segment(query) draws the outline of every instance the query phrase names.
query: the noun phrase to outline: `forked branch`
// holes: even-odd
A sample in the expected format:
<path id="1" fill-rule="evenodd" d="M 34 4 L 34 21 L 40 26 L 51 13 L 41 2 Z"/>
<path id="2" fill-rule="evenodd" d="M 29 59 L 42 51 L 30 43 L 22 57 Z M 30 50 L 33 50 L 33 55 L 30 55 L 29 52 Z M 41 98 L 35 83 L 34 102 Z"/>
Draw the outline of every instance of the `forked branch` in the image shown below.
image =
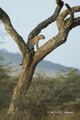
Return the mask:
<path id="1" fill-rule="evenodd" d="M 67 10 L 63 12 L 58 16 L 57 20 L 57 24 L 59 32 L 65 31 L 64 30 L 65 28 L 65 30 L 70 28 L 73 22 L 74 18 L 74 12 L 73 12 L 71 7 L 67 4 L 64 5 L 67 7 Z M 66 23 L 66 20 L 65 19 L 68 14 L 70 14 L 70 17 Z"/>
<path id="2" fill-rule="evenodd" d="M 56 48 L 65 42 L 66 42 L 67 38 L 69 32 L 72 28 L 77 26 L 80 25 L 80 17 L 73 19 L 74 17 L 73 13 L 76 12 L 80 12 L 80 6 L 78 6 L 71 8 L 67 5 L 66 6 L 68 9 L 61 13 L 57 19 L 57 23 L 59 31 L 58 35 L 57 35 L 51 39 L 42 46 L 39 48 L 39 50 L 35 53 L 35 57 L 34 58 L 36 62 L 39 62 L 41 60 L 48 54 Z M 69 14 L 70 14 L 70 18 L 68 18 L 65 20 L 64 21 L 65 17 Z"/>

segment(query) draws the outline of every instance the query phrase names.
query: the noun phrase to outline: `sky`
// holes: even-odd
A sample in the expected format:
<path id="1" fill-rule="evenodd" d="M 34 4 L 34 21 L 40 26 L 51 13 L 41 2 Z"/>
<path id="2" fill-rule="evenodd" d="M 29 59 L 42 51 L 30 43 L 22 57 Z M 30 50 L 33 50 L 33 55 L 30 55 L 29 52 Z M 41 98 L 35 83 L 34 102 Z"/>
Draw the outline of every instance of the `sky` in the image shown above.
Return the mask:
<path id="1" fill-rule="evenodd" d="M 56 7 L 56 3 L 55 0 L 0 0 L 0 6 L 9 16 L 11 20 L 13 26 L 16 30 L 23 38 L 25 41 L 26 43 L 27 41 L 28 34 L 36 27 L 37 23 L 38 24 L 44 20 L 52 15 Z M 57 48 L 52 52 L 48 55 L 46 56 L 44 60 L 45 60 L 60 64 L 65 66 L 72 67 L 80 69 L 80 35 L 80 26 L 71 30 L 68 36 L 67 41 L 66 43 L 62 45 Z M 19 52 L 20 54 L 20 52 L 16 44 L 12 38 L 7 34 L 6 36 L 5 34 L 4 40 L 1 36 L 0 38 L 0 42 L 1 41 L 4 43 L 0 43 L 0 49 L 6 49 L 10 52 L 15 52 L 13 53 Z M 47 38 L 43 41 L 40 41 L 39 44 L 39 46 L 43 45 L 48 40 L 56 35 L 57 35 L 58 31 L 56 24 L 56 22 L 54 22 L 45 29 L 42 30 L 40 34 L 42 34 Z M 68 0 L 64 0 L 64 2 L 69 4 L 71 7 L 80 5 L 80 0 L 71 0 L 73 1 Z M 4 25 L 3 25 L 0 20 L 0 32 L 6 33 L 5 28 L 4 30 Z M 77 16 L 80 16 L 80 12 L 79 12 L 75 14 L 75 18 Z M 61 12 L 65 10 L 67 8 L 64 6 L 61 11 Z"/>

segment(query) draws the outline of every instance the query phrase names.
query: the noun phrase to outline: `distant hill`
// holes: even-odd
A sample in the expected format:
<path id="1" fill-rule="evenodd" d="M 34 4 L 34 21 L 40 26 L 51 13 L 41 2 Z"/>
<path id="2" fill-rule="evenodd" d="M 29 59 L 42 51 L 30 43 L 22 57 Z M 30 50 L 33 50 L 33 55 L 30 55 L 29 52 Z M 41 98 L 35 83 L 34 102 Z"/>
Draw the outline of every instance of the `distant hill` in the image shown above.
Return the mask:
<path id="1" fill-rule="evenodd" d="M 16 70 L 17 68 L 17 71 L 12 73 L 14 74 L 12 75 L 19 74 L 20 74 L 21 70 L 21 66 L 18 64 L 22 63 L 22 56 L 18 53 L 11 53 L 4 49 L 3 49 L 1 50 L 0 51 L 0 56 L 4 57 L 4 59 L 3 64 L 7 64 L 11 62 L 10 66 L 12 67 L 12 70 Z M 66 71 L 70 70 L 69 69 L 69 67 L 67 67 L 57 64 L 47 61 L 43 60 L 37 65 L 36 71 L 34 72 L 39 72 L 39 71 L 47 75 L 48 76 L 53 76 L 58 73 L 60 69 L 62 69 Z"/>

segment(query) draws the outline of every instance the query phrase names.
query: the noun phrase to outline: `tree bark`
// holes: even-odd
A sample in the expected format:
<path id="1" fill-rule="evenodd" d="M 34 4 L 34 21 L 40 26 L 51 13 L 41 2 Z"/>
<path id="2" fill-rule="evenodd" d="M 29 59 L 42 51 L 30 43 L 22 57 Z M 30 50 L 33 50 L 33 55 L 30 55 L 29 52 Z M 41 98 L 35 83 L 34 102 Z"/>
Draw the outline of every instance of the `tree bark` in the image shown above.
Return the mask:
<path id="1" fill-rule="evenodd" d="M 17 106 L 16 106 L 14 101 L 19 97 L 22 97 L 24 100 L 26 93 L 27 95 L 27 92 L 31 83 L 32 78 L 36 67 L 36 64 L 35 66 L 32 62 L 32 64 L 23 66 L 23 67 L 20 78 L 14 90 L 14 91 L 11 104 L 10 105 L 8 112 L 8 115 L 11 116 L 12 115 L 13 117 L 16 113 L 18 109 L 19 110 Z"/>
<path id="2" fill-rule="evenodd" d="M 16 31 L 13 27 L 10 20 L 9 16 L 7 15 L 5 11 L 3 11 L 0 7 L 0 21 L 1 19 L 4 25 L 6 30 L 16 43 L 18 46 L 23 56 L 23 66 L 20 78 L 14 90 L 12 99 L 8 112 L 8 116 L 15 116 L 15 115 L 18 111 L 19 110 L 17 105 L 16 105 L 14 101 L 20 96 L 24 99 L 30 86 L 35 69 L 37 64 L 47 55 L 52 51 L 62 44 L 66 42 L 69 31 L 73 28 L 79 25 L 80 25 L 80 17 L 74 18 L 74 12 L 80 12 L 80 6 L 78 6 L 71 8 L 70 7 L 68 4 L 65 4 L 67 8 L 67 10 L 63 11 L 59 16 L 59 14 L 64 3 L 60 0 L 56 0 L 57 6 L 55 11 L 53 15 L 44 21 L 37 25 L 31 32 L 28 37 L 28 40 L 32 39 L 34 37 L 40 33 L 42 29 L 46 28 L 48 25 L 55 21 L 57 22 L 58 31 L 59 31 L 57 35 L 52 38 L 42 46 L 37 51 L 32 54 L 28 49 L 27 45 L 24 41 L 23 39 Z M 65 19 L 68 14 L 70 14 L 70 18 Z M 13 117 L 12 119 L 9 120 L 13 120 Z"/>

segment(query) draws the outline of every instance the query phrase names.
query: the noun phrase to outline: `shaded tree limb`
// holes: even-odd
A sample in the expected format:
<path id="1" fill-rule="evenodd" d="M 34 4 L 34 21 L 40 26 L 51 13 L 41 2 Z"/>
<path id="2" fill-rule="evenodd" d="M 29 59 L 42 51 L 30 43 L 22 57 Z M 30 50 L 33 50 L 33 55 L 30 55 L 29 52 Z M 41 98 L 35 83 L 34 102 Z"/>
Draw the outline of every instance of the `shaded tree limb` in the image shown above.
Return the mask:
<path id="1" fill-rule="evenodd" d="M 15 41 L 19 48 L 22 54 L 25 54 L 25 52 L 27 49 L 25 48 L 27 48 L 25 43 L 23 39 L 16 31 L 13 27 L 11 23 L 10 19 L 6 12 L 0 8 L 0 19 L 3 23 L 5 27 L 5 29 L 8 33 L 13 39 Z"/>
<path id="2" fill-rule="evenodd" d="M 78 18 L 75 18 L 71 27 L 71 29 L 80 25 L 80 17 L 76 17 Z"/>
<path id="3" fill-rule="evenodd" d="M 50 24 L 55 21 L 56 21 L 57 18 L 60 12 L 62 7 L 63 7 L 64 4 L 63 1 L 59 0 L 56 0 L 56 2 L 58 6 L 57 6 L 53 15 L 39 24 L 32 30 L 28 37 L 28 41 L 29 40 L 33 38 L 41 32 L 41 30 L 45 28 Z"/>

